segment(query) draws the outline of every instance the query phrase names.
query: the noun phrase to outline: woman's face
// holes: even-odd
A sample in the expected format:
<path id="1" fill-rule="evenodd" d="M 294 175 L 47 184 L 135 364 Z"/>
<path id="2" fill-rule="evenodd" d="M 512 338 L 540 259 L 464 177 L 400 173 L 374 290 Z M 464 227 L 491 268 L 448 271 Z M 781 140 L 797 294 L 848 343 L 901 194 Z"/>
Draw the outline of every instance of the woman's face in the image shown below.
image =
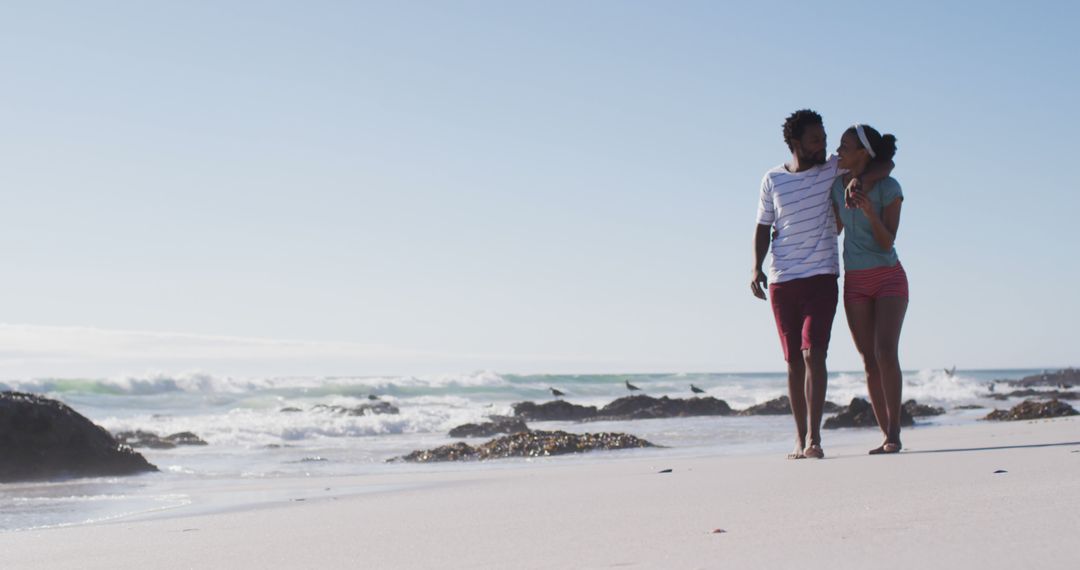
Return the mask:
<path id="1" fill-rule="evenodd" d="M 868 159 L 868 152 L 863 148 L 861 148 L 856 134 L 852 132 L 845 132 L 841 139 L 841 143 L 837 150 L 839 161 L 839 167 L 848 170 L 852 169 L 859 165 L 860 161 Z"/>

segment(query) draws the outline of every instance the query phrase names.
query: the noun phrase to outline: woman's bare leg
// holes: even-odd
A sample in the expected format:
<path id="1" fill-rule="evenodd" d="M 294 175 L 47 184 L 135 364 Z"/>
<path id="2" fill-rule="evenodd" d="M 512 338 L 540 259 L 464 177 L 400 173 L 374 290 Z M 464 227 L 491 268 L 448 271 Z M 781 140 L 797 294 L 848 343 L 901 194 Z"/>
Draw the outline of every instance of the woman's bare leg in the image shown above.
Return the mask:
<path id="1" fill-rule="evenodd" d="M 880 372 L 886 406 L 888 413 L 887 441 L 896 444 L 896 450 L 899 450 L 900 440 L 900 426 L 902 399 L 902 373 L 898 357 L 898 348 L 900 335 L 908 304 L 908 297 L 886 297 L 875 300 L 875 354 Z"/>
<path id="2" fill-rule="evenodd" d="M 876 347 L 875 304 L 873 300 L 859 303 L 845 303 L 845 310 L 852 335 L 855 345 L 863 360 L 866 375 L 867 387 L 875 417 L 884 437 L 888 438 L 889 417 L 884 388 L 882 382 L 876 355 Z"/>

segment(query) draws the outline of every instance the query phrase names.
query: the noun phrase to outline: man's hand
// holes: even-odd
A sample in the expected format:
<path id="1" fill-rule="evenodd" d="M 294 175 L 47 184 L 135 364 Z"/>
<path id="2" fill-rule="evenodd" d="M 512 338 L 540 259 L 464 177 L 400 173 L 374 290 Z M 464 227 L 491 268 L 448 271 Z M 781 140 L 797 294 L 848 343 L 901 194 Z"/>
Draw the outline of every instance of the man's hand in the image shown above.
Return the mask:
<path id="1" fill-rule="evenodd" d="M 754 296 L 763 300 L 766 300 L 766 291 L 768 287 L 766 274 L 760 269 L 755 269 L 752 273 L 751 290 Z"/>
<path id="2" fill-rule="evenodd" d="M 860 190 L 852 192 L 850 196 L 851 207 L 862 211 L 867 218 L 876 215 L 874 211 L 872 203 L 868 196 Z"/>
<path id="3" fill-rule="evenodd" d="M 845 191 L 845 206 L 850 209 L 856 207 L 852 199 L 852 195 L 857 192 L 861 192 L 862 187 L 860 178 L 856 177 L 853 177 L 846 186 Z"/>

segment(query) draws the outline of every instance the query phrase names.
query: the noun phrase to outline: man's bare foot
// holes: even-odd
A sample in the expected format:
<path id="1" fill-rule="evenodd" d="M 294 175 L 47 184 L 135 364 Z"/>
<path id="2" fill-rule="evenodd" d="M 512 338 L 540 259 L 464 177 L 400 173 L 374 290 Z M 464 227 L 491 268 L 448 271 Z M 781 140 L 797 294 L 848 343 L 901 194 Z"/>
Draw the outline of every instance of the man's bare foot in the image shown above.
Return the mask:
<path id="1" fill-rule="evenodd" d="M 885 453 L 885 443 L 883 443 L 883 444 L 873 449 L 869 450 L 868 454 L 870 455 L 874 455 L 881 454 Z"/>
<path id="2" fill-rule="evenodd" d="M 801 445 L 797 444 L 793 452 L 787 455 L 787 459 L 804 459 L 805 457 Z"/>
<path id="3" fill-rule="evenodd" d="M 803 455 L 808 458 L 822 459 L 825 455 L 820 445 L 816 444 L 812 444 L 803 451 Z"/>
<path id="4" fill-rule="evenodd" d="M 902 444 L 899 442 L 886 442 L 882 447 L 883 450 L 882 453 L 889 454 L 898 453 L 902 448 Z"/>

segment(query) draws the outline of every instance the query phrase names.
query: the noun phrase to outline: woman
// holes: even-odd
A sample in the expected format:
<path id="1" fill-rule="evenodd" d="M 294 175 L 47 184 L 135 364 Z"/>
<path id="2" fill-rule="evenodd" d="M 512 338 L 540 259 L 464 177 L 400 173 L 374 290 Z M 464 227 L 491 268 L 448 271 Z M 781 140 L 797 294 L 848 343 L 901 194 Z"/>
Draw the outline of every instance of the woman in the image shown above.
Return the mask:
<path id="1" fill-rule="evenodd" d="M 908 281 L 894 246 L 900 219 L 903 196 L 899 183 L 889 176 L 868 189 L 856 190 L 849 181 L 862 174 L 872 162 L 891 162 L 896 150 L 896 138 L 890 134 L 883 135 L 868 125 L 854 125 L 843 134 L 838 152 L 840 168 L 849 171 L 834 181 L 832 193 L 838 228 L 844 235 L 844 303 L 848 321 L 857 349 L 863 358 L 870 398 L 877 422 L 884 435 L 884 443 L 868 453 L 898 453 L 902 447 L 900 436 L 902 377 L 898 356 L 899 338 L 908 303 Z"/>

